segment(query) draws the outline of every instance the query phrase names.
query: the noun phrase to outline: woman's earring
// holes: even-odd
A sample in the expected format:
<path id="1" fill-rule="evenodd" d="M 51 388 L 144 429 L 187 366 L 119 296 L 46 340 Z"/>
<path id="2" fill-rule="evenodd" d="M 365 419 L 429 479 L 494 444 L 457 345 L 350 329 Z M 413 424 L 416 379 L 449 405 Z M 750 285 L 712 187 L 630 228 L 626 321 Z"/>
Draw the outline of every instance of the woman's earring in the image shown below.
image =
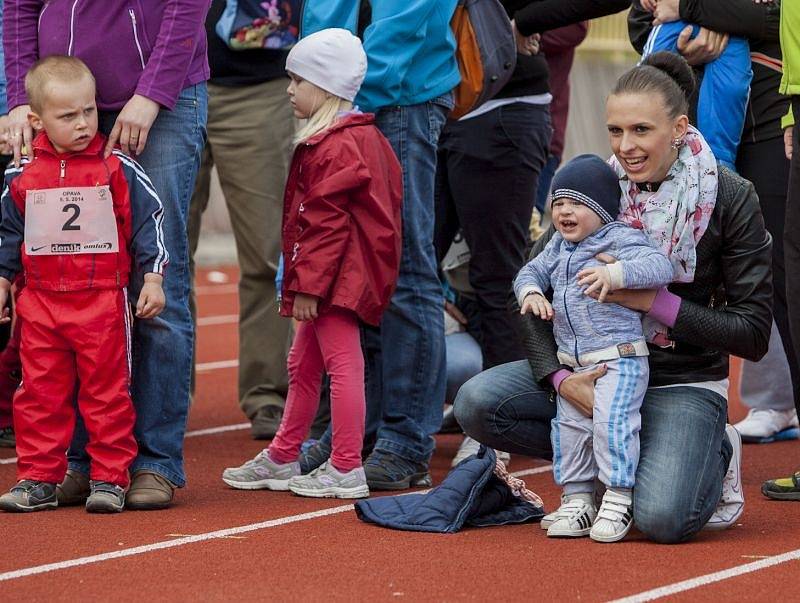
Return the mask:
<path id="1" fill-rule="evenodd" d="M 671 143 L 672 148 L 677 150 L 678 149 L 683 145 L 683 139 L 681 138 L 674 138 Z"/>

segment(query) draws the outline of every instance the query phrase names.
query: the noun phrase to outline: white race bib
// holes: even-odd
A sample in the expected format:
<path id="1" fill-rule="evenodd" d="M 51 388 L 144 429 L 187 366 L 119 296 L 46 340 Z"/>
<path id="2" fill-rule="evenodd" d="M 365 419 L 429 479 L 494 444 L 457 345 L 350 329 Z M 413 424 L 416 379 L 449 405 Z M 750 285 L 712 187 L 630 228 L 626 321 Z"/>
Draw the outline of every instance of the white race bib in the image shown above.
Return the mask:
<path id="1" fill-rule="evenodd" d="M 119 251 L 117 223 L 114 213 L 111 193 L 108 186 L 57 188 L 27 191 L 26 199 L 24 244 L 28 255 L 51 255 L 93 253 L 114 253 Z"/>

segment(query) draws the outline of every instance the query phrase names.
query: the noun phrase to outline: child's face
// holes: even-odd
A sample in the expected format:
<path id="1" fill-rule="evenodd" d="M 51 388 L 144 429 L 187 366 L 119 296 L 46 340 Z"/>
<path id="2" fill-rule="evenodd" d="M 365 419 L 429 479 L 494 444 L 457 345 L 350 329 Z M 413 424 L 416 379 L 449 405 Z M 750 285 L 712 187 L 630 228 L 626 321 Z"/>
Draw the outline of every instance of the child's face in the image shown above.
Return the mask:
<path id="1" fill-rule="evenodd" d="M 47 85 L 40 113 L 31 112 L 28 117 L 33 128 L 44 130 L 58 153 L 83 151 L 94 138 L 98 128 L 98 118 L 95 97 L 95 87 L 91 78 L 85 77 L 76 82 L 68 83 L 55 81 Z"/>
<path id="2" fill-rule="evenodd" d="M 315 85 L 289 72 L 291 80 L 287 90 L 294 113 L 295 117 L 299 119 L 307 119 L 313 115 L 330 95 Z"/>
<path id="3" fill-rule="evenodd" d="M 555 228 L 562 235 L 565 240 L 575 243 L 579 242 L 600 228 L 602 224 L 600 217 L 587 206 L 570 198 L 555 198 L 552 203 L 552 220 Z"/>

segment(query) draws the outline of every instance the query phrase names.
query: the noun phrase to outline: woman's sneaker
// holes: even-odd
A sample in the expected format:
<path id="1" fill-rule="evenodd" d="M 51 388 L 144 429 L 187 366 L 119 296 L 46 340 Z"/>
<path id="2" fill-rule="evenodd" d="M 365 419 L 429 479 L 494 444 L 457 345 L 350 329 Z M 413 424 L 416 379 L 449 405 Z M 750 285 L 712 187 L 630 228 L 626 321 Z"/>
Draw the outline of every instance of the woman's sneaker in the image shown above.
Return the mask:
<path id="1" fill-rule="evenodd" d="M 594 522 L 597 512 L 595 507 L 593 493 L 578 493 L 562 496 L 562 504 L 559 509 L 550 515 L 549 524 L 547 531 L 547 537 L 582 537 L 588 535 Z"/>
<path id="2" fill-rule="evenodd" d="M 723 480 L 721 497 L 713 514 L 704 527 L 707 530 L 721 530 L 732 526 L 739 518 L 743 512 L 745 502 L 741 476 L 742 448 L 742 439 L 735 427 L 728 424 L 725 430 L 727 436 L 732 446 L 732 454 L 726 474 Z"/>
<path id="3" fill-rule="evenodd" d="M 120 512 L 124 509 L 125 499 L 125 490 L 121 486 L 108 482 L 93 480 L 90 483 L 90 493 L 86 501 L 85 508 L 88 513 L 116 513 Z"/>
<path id="4" fill-rule="evenodd" d="M 10 512 L 30 512 L 57 508 L 58 504 L 56 494 L 56 484 L 48 482 L 31 480 L 21 480 L 5 494 L 0 497 L 0 509 Z"/>
<path id="5" fill-rule="evenodd" d="M 598 542 L 609 543 L 616 542 L 623 539 L 633 525 L 632 504 L 632 495 L 630 490 L 608 488 L 605 493 L 597 516 L 589 534 L 591 539 Z"/>
<path id="6" fill-rule="evenodd" d="M 339 472 L 329 461 L 322 465 L 308 474 L 293 477 L 289 480 L 288 489 L 294 493 L 301 496 L 323 498 L 364 498 L 369 496 L 369 491 L 363 467 L 358 467 L 346 473 Z"/>
<path id="7" fill-rule="evenodd" d="M 263 450 L 254 458 L 246 462 L 240 467 L 227 468 L 223 472 L 222 479 L 225 483 L 233 488 L 246 490 L 265 489 L 280 491 L 288 490 L 289 479 L 300 474 L 300 466 L 297 461 L 283 464 L 273 462 L 269 457 L 267 451 Z"/>

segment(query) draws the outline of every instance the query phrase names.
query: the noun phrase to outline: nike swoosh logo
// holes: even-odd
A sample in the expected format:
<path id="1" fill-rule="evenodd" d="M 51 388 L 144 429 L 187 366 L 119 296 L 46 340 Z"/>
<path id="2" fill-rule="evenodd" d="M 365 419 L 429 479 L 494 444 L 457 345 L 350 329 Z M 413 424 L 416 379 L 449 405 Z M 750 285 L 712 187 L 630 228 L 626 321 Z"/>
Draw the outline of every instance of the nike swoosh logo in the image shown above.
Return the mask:
<path id="1" fill-rule="evenodd" d="M 31 247 L 31 252 L 35 252 L 40 250 L 46 247 L 48 245 L 42 245 L 44 246 L 35 247 Z"/>

